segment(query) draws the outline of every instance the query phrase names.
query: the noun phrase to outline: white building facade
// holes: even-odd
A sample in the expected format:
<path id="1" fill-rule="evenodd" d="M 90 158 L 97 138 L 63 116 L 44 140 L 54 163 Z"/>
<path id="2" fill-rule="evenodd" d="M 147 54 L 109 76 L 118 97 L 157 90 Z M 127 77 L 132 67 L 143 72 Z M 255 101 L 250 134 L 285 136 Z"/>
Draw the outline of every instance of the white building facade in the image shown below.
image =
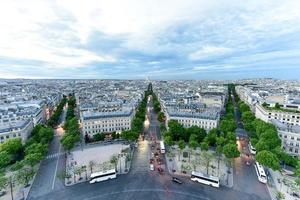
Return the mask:
<path id="1" fill-rule="evenodd" d="M 31 120 L 27 119 L 28 120 L 22 120 L 15 122 L 3 124 L 0 127 L 0 142 L 2 143 L 10 139 L 21 138 L 22 142 L 25 143 L 25 142 L 28 138 L 30 136 L 31 132 L 33 129 L 33 123 Z"/>

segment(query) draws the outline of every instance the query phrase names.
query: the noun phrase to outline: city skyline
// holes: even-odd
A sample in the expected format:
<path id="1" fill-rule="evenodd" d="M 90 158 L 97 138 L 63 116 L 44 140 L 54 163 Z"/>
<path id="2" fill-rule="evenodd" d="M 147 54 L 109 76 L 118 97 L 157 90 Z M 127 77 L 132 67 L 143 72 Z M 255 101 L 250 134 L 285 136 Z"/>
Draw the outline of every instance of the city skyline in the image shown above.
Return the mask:
<path id="1" fill-rule="evenodd" d="M 34 2 L 3 2 L 0 9 L 0 24 L 1 28 L 0 47 L 0 78 L 95 79 L 143 79 L 147 77 L 151 79 L 206 79 L 225 80 L 264 77 L 269 77 L 283 79 L 299 79 L 300 70 L 299 66 L 300 62 L 300 6 L 298 1 L 254 1 L 246 4 L 241 1 L 226 1 L 221 4 L 216 1 L 209 2 L 192 0 L 186 1 L 174 1 L 154 2 L 132 0 L 119 2 L 115 1 L 88 1 L 84 4 L 72 1 L 56 2 L 52 1 Z"/>

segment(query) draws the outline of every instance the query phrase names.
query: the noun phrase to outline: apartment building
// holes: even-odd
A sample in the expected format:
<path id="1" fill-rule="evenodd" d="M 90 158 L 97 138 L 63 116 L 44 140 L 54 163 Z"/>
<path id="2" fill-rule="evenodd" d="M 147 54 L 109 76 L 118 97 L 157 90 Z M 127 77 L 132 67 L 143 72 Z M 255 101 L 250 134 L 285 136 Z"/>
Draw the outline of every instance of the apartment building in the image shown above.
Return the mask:
<path id="1" fill-rule="evenodd" d="M 82 129 L 83 133 L 92 136 L 98 133 L 104 133 L 121 132 L 125 130 L 130 130 L 132 121 L 135 114 L 135 113 L 134 109 L 128 109 L 126 110 L 124 109 L 120 111 L 110 112 L 83 112 L 81 117 L 82 125 Z"/>
<path id="2" fill-rule="evenodd" d="M 11 122 L 5 123 L 0 124 L 0 142 L 2 143 L 6 141 L 7 140 L 17 138 L 21 138 L 22 142 L 25 143 L 25 142 L 30 135 L 33 128 L 33 122 L 29 119 L 25 120 L 20 120 L 15 122 Z"/>

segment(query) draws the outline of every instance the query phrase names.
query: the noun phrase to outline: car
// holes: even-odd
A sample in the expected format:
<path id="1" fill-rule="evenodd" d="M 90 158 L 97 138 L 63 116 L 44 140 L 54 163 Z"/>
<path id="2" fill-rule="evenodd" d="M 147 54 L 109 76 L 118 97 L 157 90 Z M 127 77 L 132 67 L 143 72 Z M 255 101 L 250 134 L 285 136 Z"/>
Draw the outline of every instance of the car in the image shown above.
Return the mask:
<path id="1" fill-rule="evenodd" d="M 182 184 L 183 182 L 179 179 L 176 177 L 172 177 L 172 181 L 178 184 Z"/>
<path id="2" fill-rule="evenodd" d="M 150 164 L 150 170 L 152 171 L 156 170 L 155 169 L 153 164 Z"/>
<path id="3" fill-rule="evenodd" d="M 152 157 L 149 161 L 151 165 L 152 163 L 153 165 L 154 160 Z"/>

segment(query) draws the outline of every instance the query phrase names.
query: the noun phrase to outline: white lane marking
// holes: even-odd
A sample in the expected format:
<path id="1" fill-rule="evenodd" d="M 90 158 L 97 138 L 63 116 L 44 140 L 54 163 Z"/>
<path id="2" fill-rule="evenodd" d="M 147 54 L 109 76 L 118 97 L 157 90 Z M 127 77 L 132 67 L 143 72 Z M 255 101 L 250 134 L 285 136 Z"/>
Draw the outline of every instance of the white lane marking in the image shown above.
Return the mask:
<path id="1" fill-rule="evenodd" d="M 55 183 L 57 172 L 57 171 L 59 160 L 60 157 L 58 157 L 57 161 L 54 175 L 52 185 L 52 191 L 54 188 Z M 61 144 L 59 144 L 59 150 L 58 154 L 60 154 L 61 148 Z"/>

